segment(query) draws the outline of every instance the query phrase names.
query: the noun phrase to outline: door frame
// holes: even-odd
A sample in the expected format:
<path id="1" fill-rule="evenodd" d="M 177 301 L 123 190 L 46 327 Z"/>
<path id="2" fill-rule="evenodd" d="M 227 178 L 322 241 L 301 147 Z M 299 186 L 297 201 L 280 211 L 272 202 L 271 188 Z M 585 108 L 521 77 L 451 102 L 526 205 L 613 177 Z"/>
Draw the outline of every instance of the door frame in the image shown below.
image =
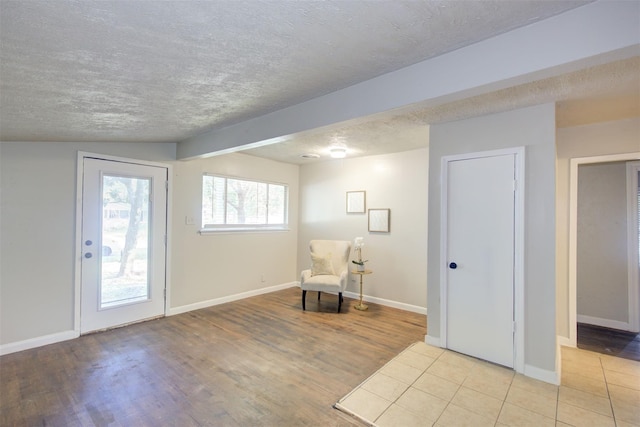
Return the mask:
<path id="1" fill-rule="evenodd" d="M 441 158 L 441 174 L 440 247 L 440 346 L 447 349 L 447 312 L 448 292 L 446 257 L 447 253 L 448 199 L 448 166 L 449 162 L 478 158 L 508 155 L 514 155 L 515 174 L 516 178 L 514 200 L 514 299 L 513 303 L 514 317 L 514 370 L 520 373 L 524 372 L 525 362 L 524 356 L 525 342 L 524 289 L 524 242 L 525 183 L 525 147 L 513 147 L 510 148 L 445 156 Z"/>
<path id="2" fill-rule="evenodd" d="M 82 275 L 82 222 L 83 188 L 84 162 L 84 158 L 91 158 L 99 160 L 114 161 L 139 165 L 166 168 L 167 170 L 167 178 L 166 219 L 167 223 L 166 232 L 165 263 L 165 300 L 164 315 L 168 315 L 170 304 L 170 294 L 171 266 L 169 261 L 171 258 L 171 247 L 172 199 L 172 191 L 171 191 L 173 171 L 172 165 L 164 163 L 127 158 L 81 151 L 77 152 L 76 191 L 75 241 L 74 260 L 74 313 L 73 328 L 75 333 L 80 337 L 80 330 Z"/>
<path id="3" fill-rule="evenodd" d="M 638 198 L 640 195 L 640 182 L 639 178 L 640 170 L 640 161 L 630 161 L 626 163 L 627 175 L 627 230 L 633 231 L 628 234 L 628 250 L 627 248 L 628 262 L 629 328 L 634 332 L 640 332 L 640 272 L 636 265 L 639 259 L 639 253 L 640 249 L 638 239 L 640 232 L 640 216 Z"/>
<path id="4" fill-rule="evenodd" d="M 577 347 L 577 207 L 578 185 L 578 166 L 587 164 L 640 160 L 640 152 L 575 158 L 570 159 L 569 214 L 569 257 L 568 274 L 569 332 L 568 343 L 562 338 L 562 345 L 567 345 L 573 347 Z M 638 318 L 638 304 L 632 305 L 633 293 L 638 296 L 637 281 L 633 290 L 634 283 L 630 283 L 629 290 L 629 312 L 631 316 L 631 310 L 635 310 L 635 317 Z"/>

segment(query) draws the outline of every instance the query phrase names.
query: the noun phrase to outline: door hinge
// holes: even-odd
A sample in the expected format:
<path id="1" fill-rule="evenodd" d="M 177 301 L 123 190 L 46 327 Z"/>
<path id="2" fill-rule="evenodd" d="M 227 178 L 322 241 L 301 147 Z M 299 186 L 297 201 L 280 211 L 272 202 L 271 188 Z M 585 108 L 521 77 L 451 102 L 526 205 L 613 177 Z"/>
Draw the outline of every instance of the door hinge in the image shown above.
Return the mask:
<path id="1" fill-rule="evenodd" d="M 165 181 L 165 188 L 167 192 L 169 188 L 169 182 L 167 181 Z"/>
<path id="2" fill-rule="evenodd" d="M 514 192 L 518 190 L 518 182 L 519 181 L 515 180 L 513 182 L 513 190 Z"/>

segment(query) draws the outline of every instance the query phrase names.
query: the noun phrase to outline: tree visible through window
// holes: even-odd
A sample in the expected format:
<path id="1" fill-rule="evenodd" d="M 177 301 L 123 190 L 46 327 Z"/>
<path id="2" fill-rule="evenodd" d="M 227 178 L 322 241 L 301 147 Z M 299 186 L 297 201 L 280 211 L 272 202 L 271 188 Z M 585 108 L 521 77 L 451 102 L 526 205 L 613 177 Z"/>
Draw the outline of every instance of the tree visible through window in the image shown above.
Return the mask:
<path id="1" fill-rule="evenodd" d="M 202 228 L 222 228 L 235 229 L 258 228 L 284 228 L 287 223 L 287 203 L 288 189 L 286 185 L 219 176 L 203 175 L 202 204 Z"/>

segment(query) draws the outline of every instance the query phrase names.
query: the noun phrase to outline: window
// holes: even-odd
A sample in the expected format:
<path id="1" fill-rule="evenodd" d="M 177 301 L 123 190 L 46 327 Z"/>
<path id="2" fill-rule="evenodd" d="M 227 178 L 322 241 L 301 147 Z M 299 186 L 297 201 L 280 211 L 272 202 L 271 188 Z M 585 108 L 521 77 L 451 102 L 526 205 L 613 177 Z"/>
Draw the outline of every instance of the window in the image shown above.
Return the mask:
<path id="1" fill-rule="evenodd" d="M 287 223 L 288 189 L 287 185 L 205 174 L 203 178 L 202 197 L 202 228 L 214 230 L 243 230 L 272 229 L 279 230 L 286 229 Z"/>

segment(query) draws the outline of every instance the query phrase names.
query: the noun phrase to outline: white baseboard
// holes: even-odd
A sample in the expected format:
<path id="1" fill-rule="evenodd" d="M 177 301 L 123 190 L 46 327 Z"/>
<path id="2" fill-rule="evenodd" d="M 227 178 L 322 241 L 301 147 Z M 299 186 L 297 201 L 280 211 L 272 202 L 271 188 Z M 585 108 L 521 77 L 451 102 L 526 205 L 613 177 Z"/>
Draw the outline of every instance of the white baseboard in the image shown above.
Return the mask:
<path id="1" fill-rule="evenodd" d="M 440 337 L 434 337 L 429 335 L 425 335 L 425 343 L 429 345 L 437 347 L 441 347 L 441 344 Z"/>
<path id="2" fill-rule="evenodd" d="M 225 303 L 239 300 L 288 288 L 299 286 L 299 282 L 290 282 L 288 283 L 282 284 L 241 293 L 218 298 L 199 302 L 197 303 L 171 308 L 167 312 L 167 316 L 175 315 L 191 311 L 209 307 Z"/>
<path id="3" fill-rule="evenodd" d="M 363 298 L 363 302 L 369 302 L 386 306 L 420 314 L 426 315 L 427 311 L 426 307 L 422 307 L 399 302 L 365 295 Z M 360 296 L 359 293 L 347 291 L 342 294 L 347 297 L 359 300 Z"/>
<path id="4" fill-rule="evenodd" d="M 526 364 L 525 365 L 523 374 L 528 377 L 556 385 L 560 385 L 560 374 L 556 371 L 551 371 L 530 365 Z"/>
<path id="5" fill-rule="evenodd" d="M 78 331 L 70 330 L 39 337 L 38 337 L 16 342 L 4 344 L 0 345 L 0 356 L 3 355 L 17 352 L 47 345 L 68 340 L 77 338 L 80 336 Z"/>
<path id="6" fill-rule="evenodd" d="M 632 330 L 631 326 L 628 322 L 624 322 L 613 320 L 578 314 L 577 317 L 577 322 L 592 325 L 604 327 L 614 329 L 626 331 L 630 331 Z"/>
<path id="7" fill-rule="evenodd" d="M 296 281 L 250 291 L 218 298 L 168 309 L 165 315 L 170 316 L 225 303 L 239 300 L 259 295 L 299 286 L 299 282 Z M 8 354 L 33 348 L 77 338 L 80 336 L 79 331 L 70 330 L 17 342 L 9 343 L 0 345 L 0 355 Z M 426 308 L 398 302 L 374 297 L 364 297 L 365 301 L 426 315 Z M 358 294 L 351 292 L 344 292 L 345 296 L 356 299 L 360 298 Z M 437 343 L 433 343 L 427 335 L 425 342 L 432 345 L 439 346 L 439 339 Z"/>
<path id="8" fill-rule="evenodd" d="M 557 340 L 558 346 L 572 347 L 576 347 L 574 343 L 573 344 L 569 337 L 559 336 L 557 336 Z"/>
<path id="9" fill-rule="evenodd" d="M 549 383 L 556 385 L 560 385 L 560 379 L 559 368 L 560 367 L 556 366 L 556 372 L 543 369 L 533 366 L 525 364 L 522 374 L 529 377 Z M 425 339 L 425 343 L 437 347 L 442 347 L 440 337 L 434 337 L 426 334 Z"/>

